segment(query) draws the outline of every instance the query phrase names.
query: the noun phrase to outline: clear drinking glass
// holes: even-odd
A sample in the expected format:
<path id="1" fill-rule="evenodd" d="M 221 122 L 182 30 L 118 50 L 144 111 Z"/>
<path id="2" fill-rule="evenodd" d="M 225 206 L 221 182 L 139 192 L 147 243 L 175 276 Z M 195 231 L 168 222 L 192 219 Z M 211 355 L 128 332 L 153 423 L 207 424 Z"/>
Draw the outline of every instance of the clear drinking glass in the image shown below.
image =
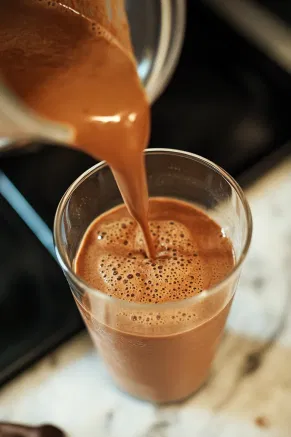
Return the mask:
<path id="1" fill-rule="evenodd" d="M 144 304 L 124 301 L 107 295 L 101 291 L 92 288 L 74 273 L 74 261 L 77 250 L 87 228 L 96 217 L 123 201 L 108 165 L 103 162 L 89 169 L 74 182 L 62 198 L 56 213 L 54 232 L 57 256 L 89 332 L 113 379 L 120 388 L 137 397 L 156 402 L 168 402 L 182 399 L 194 392 L 204 383 L 208 375 L 211 363 L 221 336 L 238 281 L 242 265 L 250 245 L 252 230 L 252 222 L 250 210 L 246 199 L 240 187 L 224 170 L 204 158 L 178 150 L 150 149 L 145 152 L 149 191 L 150 196 L 159 196 L 180 199 L 194 204 L 203 210 L 221 226 L 225 234 L 232 241 L 236 260 L 234 268 L 224 280 L 212 288 L 184 300 L 158 304 Z"/>

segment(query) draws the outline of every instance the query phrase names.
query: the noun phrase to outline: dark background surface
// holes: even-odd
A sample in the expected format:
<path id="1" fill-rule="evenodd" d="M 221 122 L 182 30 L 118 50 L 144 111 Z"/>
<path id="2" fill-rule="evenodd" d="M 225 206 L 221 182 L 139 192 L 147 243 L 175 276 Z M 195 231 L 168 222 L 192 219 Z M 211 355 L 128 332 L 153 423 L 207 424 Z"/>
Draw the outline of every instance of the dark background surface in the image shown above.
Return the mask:
<path id="1" fill-rule="evenodd" d="M 291 151 L 289 141 L 291 137 L 290 114 L 291 80 L 289 76 L 239 36 L 228 26 L 198 2 L 188 1 L 188 21 L 185 42 L 179 65 L 169 86 L 163 95 L 154 105 L 152 111 L 152 135 L 150 146 L 182 149 L 203 155 L 221 165 L 240 181 L 243 185 L 247 185 Z M 15 374 L 81 329 L 83 325 L 76 309 L 67 284 L 57 263 L 28 227 L 19 216 L 10 205 L 9 192 L 5 191 L 8 202 L 0 195 L 0 235 L 2 248 L 0 258 L 0 274 L 1 278 L 0 297 L 0 383 L 5 382 Z M 0 159 L 0 168 L 48 226 L 52 227 L 55 210 L 62 195 L 75 178 L 94 163 L 92 159 L 78 152 L 51 146 L 32 146 L 23 151 L 3 154 Z"/>

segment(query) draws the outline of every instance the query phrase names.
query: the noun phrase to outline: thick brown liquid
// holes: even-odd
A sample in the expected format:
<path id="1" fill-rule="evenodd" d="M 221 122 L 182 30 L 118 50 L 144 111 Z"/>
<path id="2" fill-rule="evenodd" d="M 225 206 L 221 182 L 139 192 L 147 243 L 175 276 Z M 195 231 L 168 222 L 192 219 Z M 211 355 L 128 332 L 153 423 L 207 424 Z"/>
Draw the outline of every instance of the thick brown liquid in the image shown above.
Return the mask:
<path id="1" fill-rule="evenodd" d="M 124 207 L 117 208 L 98 218 L 88 230 L 76 260 L 76 272 L 90 284 L 107 294 L 120 298 L 116 302 L 134 301 L 142 307 L 133 311 L 113 303 L 103 308 L 99 298 L 89 295 L 77 303 L 95 342 L 119 385 L 136 396 L 157 401 L 170 401 L 183 398 L 198 388 L 205 379 L 228 312 L 230 299 L 225 299 L 226 292 L 184 307 L 164 309 L 144 310 L 141 303 L 155 303 L 158 309 L 165 302 L 180 301 L 210 287 L 225 277 L 233 266 L 232 247 L 228 240 L 222 237 L 220 228 L 204 214 L 190 206 L 179 202 L 162 199 L 151 201 L 150 228 L 148 222 L 148 197 L 143 154 L 149 135 L 149 107 L 137 74 L 132 54 L 127 24 L 122 14 L 122 0 L 112 0 L 112 22 L 106 18 L 105 0 L 68 0 L 56 1 L 34 0 L 10 0 L 0 2 L 0 62 L 1 72 L 6 82 L 25 103 L 39 114 L 49 119 L 70 125 L 75 131 L 75 146 L 95 157 L 107 160 L 111 167 L 128 209 L 140 226 L 135 225 Z M 155 263 L 146 256 L 145 250 L 152 259 L 157 252 Z"/>
<path id="2" fill-rule="evenodd" d="M 147 222 L 148 199 L 143 152 L 148 143 L 149 131 L 149 106 L 138 77 L 131 49 L 129 33 L 122 0 L 113 0 L 111 21 L 107 18 L 106 4 L 105 0 L 67 0 L 57 1 L 35 0 L 11 0 L 0 3 L 0 62 L 1 72 L 6 82 L 25 103 L 39 114 L 49 119 L 70 125 L 75 130 L 75 146 L 96 158 L 105 159 L 110 165 L 125 201 L 132 215 L 138 222 L 143 230 L 147 251 L 152 256 L 154 255 Z"/>
<path id="3" fill-rule="evenodd" d="M 172 199 L 157 198 L 150 199 L 149 224 L 157 255 L 155 262 L 148 260 L 143 252 L 140 230 L 122 205 L 111 210 L 96 219 L 86 231 L 75 261 L 75 271 L 90 285 L 108 295 L 140 304 L 132 308 L 114 308 L 101 319 L 97 315 L 102 304 L 88 296 L 78 305 L 94 341 L 112 373 L 113 377 L 122 388 L 136 396 L 154 401 L 165 402 L 181 399 L 195 391 L 205 380 L 226 320 L 231 300 L 228 296 L 229 286 L 215 296 L 190 303 L 184 299 L 194 296 L 223 280 L 232 270 L 234 263 L 233 249 L 229 240 L 224 237 L 220 227 L 205 214 L 187 203 Z M 180 306 L 165 308 L 159 304 L 178 300 Z M 154 309 L 146 310 L 142 303 L 155 303 Z"/>

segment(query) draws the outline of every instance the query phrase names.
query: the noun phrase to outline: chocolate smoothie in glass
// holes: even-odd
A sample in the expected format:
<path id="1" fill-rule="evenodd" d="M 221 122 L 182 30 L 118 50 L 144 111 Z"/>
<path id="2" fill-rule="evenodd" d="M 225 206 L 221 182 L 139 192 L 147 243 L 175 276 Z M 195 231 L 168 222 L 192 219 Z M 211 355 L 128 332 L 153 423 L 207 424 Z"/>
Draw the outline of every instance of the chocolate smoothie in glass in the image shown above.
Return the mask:
<path id="1" fill-rule="evenodd" d="M 251 234 L 251 218 L 248 205 L 241 190 L 232 178 L 214 164 L 200 157 L 183 152 L 159 149 L 153 149 L 146 152 L 146 159 L 150 198 L 149 207 L 149 227 L 156 255 L 154 259 L 147 257 L 140 228 L 129 214 L 124 205 L 120 205 L 121 197 L 107 163 L 101 163 L 86 172 L 69 189 L 61 201 L 56 215 L 55 228 L 55 238 L 58 257 L 89 332 L 112 377 L 120 388 L 137 397 L 155 402 L 169 402 L 183 399 L 197 390 L 206 380 L 218 345 L 220 340 L 236 287 L 242 264 L 249 246 Z"/>
<path id="2" fill-rule="evenodd" d="M 150 261 L 144 254 L 140 231 L 137 225 L 129 216 L 124 206 L 117 207 L 98 217 L 89 228 L 84 237 L 75 260 L 75 272 L 93 287 L 119 299 L 142 304 L 155 303 L 158 309 L 160 304 L 180 301 L 196 296 L 204 290 L 216 285 L 230 273 L 234 265 L 234 257 L 232 245 L 228 239 L 223 236 L 221 228 L 203 213 L 189 204 L 169 198 L 152 198 L 150 204 L 149 223 L 156 251 L 156 258 Z M 114 330 L 108 326 L 99 324 L 90 308 L 90 303 L 85 299 L 77 305 L 87 323 L 92 337 L 98 349 L 107 363 L 118 384 L 124 389 L 139 397 L 148 398 L 158 401 L 169 401 L 182 398 L 193 392 L 204 382 L 229 309 L 229 303 L 204 324 L 181 333 L 157 336 L 154 332 L 166 327 L 174 329 L 181 324 L 190 326 L 198 315 L 191 307 L 173 315 L 171 311 L 158 313 L 153 316 L 139 312 L 124 313 L 124 323 L 121 312 L 119 324 Z M 124 334 L 123 325 L 128 317 L 140 327 L 144 328 L 141 334 Z M 205 306 L 202 311 L 207 311 Z M 120 357 L 123 361 L 121 366 Z"/>

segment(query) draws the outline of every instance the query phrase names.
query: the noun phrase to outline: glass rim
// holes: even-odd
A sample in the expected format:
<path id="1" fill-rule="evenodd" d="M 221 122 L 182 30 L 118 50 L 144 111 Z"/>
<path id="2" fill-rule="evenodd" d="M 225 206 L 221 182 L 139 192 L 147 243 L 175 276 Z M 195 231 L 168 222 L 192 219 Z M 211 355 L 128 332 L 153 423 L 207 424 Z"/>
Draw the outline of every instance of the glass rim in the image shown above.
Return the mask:
<path id="1" fill-rule="evenodd" d="M 67 262 L 64 247 L 61 241 L 61 226 L 63 214 L 66 206 L 74 191 L 87 179 L 95 173 L 109 166 L 106 161 L 102 161 L 94 165 L 79 176 L 69 187 L 61 199 L 57 208 L 54 221 L 54 242 L 56 254 L 59 263 L 64 272 L 80 290 L 84 291 L 96 298 L 97 297 L 108 303 L 115 304 L 133 310 L 166 308 L 190 305 L 207 297 L 215 295 L 232 280 L 239 271 L 247 255 L 251 242 L 253 227 L 252 217 L 250 207 L 245 195 L 242 189 L 232 176 L 218 165 L 207 159 L 196 154 L 176 149 L 158 148 L 145 149 L 145 155 L 166 154 L 188 158 L 200 162 L 222 176 L 226 181 L 236 192 L 242 204 L 245 215 L 247 227 L 247 233 L 240 256 L 229 274 L 224 279 L 213 286 L 193 296 L 178 301 L 174 301 L 158 303 L 142 303 L 126 301 L 106 294 L 98 289 L 92 287 L 74 272 L 71 267 Z"/>

